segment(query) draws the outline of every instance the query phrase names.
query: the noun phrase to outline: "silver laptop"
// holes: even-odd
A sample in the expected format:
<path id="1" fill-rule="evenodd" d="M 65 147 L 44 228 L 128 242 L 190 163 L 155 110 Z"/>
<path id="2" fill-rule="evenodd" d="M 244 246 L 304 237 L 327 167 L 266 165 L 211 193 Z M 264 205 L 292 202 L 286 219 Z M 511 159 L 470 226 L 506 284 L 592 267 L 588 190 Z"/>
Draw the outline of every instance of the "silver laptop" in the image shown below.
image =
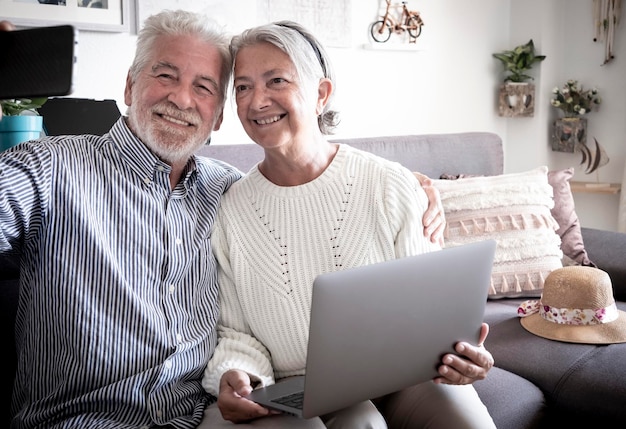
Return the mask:
<path id="1" fill-rule="evenodd" d="M 326 414 L 368 399 L 372 399 L 435 378 L 443 355 L 454 352 L 453 347 L 459 340 L 477 344 L 486 304 L 496 244 L 495 240 L 487 240 L 443 250 L 320 275 L 314 280 L 311 311 L 306 376 L 296 377 L 253 391 L 247 398 L 266 407 L 305 418 Z"/>

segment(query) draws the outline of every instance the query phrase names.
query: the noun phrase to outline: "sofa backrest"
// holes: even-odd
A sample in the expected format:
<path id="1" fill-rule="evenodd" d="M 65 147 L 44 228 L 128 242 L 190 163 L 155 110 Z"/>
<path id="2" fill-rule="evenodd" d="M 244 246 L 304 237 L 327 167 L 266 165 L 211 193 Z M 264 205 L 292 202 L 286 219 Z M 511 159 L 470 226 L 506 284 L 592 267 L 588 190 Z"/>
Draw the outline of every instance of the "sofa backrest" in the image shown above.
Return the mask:
<path id="1" fill-rule="evenodd" d="M 486 132 L 465 132 L 460 133 L 392 136 L 356 138 L 346 139 L 331 139 L 332 142 L 344 143 L 400 163 L 412 171 L 418 171 L 432 178 L 438 178 L 443 174 L 497 175 L 503 173 L 504 163 L 502 140 L 497 134 Z M 263 151 L 257 144 L 229 144 L 227 145 L 210 145 L 202 148 L 200 154 L 226 162 L 246 172 L 263 158 Z"/>

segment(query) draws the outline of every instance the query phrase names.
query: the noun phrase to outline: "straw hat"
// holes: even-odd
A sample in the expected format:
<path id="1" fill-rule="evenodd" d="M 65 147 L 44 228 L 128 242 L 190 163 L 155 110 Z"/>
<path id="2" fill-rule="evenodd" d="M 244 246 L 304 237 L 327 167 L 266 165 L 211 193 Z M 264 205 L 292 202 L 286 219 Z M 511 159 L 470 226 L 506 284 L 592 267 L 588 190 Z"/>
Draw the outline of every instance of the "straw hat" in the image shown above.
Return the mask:
<path id="1" fill-rule="evenodd" d="M 521 325 L 531 333 L 548 339 L 567 342 L 591 344 L 609 344 L 626 342 L 626 312 L 616 309 L 610 277 L 606 272 L 596 268 L 585 266 L 569 266 L 554 270 L 546 278 L 540 301 L 526 301 L 518 307 Z"/>

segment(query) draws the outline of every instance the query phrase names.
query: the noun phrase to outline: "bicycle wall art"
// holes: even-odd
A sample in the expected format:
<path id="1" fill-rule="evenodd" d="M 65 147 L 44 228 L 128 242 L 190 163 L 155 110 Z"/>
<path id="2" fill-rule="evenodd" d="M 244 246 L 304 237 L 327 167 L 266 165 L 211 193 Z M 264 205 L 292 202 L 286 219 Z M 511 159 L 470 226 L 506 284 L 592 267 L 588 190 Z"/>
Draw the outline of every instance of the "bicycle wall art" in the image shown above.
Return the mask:
<path id="1" fill-rule="evenodd" d="M 390 40 L 392 33 L 402 37 L 408 35 L 408 43 L 415 43 L 417 39 L 421 34 L 424 23 L 419 11 L 408 10 L 407 1 L 403 1 L 399 3 L 391 3 L 391 0 L 385 0 L 386 4 L 385 13 L 377 20 L 370 25 L 370 34 L 374 41 L 380 43 L 384 43 Z"/>

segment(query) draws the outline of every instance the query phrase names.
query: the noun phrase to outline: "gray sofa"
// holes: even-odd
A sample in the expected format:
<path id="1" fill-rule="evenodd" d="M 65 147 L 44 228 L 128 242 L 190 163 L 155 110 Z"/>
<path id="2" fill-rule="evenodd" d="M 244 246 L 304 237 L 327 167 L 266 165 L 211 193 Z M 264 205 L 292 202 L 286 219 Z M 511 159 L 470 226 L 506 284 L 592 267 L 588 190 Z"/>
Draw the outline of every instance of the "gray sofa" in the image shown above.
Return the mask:
<path id="1" fill-rule="evenodd" d="M 485 320 L 492 327 L 486 346 L 494 356 L 496 364 L 487 379 L 476 383 L 478 392 L 490 411 L 498 427 L 502 429 L 563 427 L 567 424 L 575 425 L 585 418 L 596 426 L 615 427 L 626 422 L 626 367 L 623 362 L 626 355 L 626 344 L 595 346 L 555 342 L 532 335 L 522 328 L 516 315 L 516 308 L 522 299 L 501 299 L 488 301 Z M 493 133 L 458 133 L 452 134 L 396 136 L 337 140 L 401 163 L 413 171 L 419 171 L 434 178 L 454 172 L 462 172 L 466 174 L 495 175 L 503 173 L 503 151 L 501 139 Z M 626 310 L 626 234 L 583 228 L 583 238 L 589 258 L 610 275 L 619 309 Z M 8 407 L 13 376 L 15 370 L 14 321 L 17 298 L 17 285 L 18 267 L 10 266 L 0 260 L 0 319 L 6 328 L 3 344 L 9 347 L 2 383 L 0 419 L 3 428 L 8 418 Z M 201 154 L 226 161 L 246 171 L 262 158 L 262 151 L 257 145 L 213 145 L 202 148 Z"/>
<path id="2" fill-rule="evenodd" d="M 489 300 L 484 320 L 490 324 L 491 330 L 486 346 L 494 356 L 496 364 L 486 380 L 476 383 L 477 390 L 493 416 L 498 428 L 507 429 L 562 427 L 570 423 L 575 427 L 583 419 L 590 419 L 595 425 L 622 426 L 626 423 L 626 385 L 626 343 L 604 346 L 574 344 L 552 341 L 533 335 L 520 326 L 516 311 L 521 298 Z M 394 136 L 332 140 L 351 145 L 401 163 L 412 171 L 419 171 L 433 178 L 439 178 L 442 174 L 461 173 L 472 175 L 495 175 L 503 173 L 503 148 L 501 138 L 494 133 L 472 132 L 451 134 Z M 590 259 L 610 275 L 619 309 L 626 311 L 626 234 L 587 228 L 582 228 L 584 244 Z M 255 145 L 214 145 L 203 148 L 202 154 L 226 161 L 246 171 L 263 157 L 261 148 Z"/>

